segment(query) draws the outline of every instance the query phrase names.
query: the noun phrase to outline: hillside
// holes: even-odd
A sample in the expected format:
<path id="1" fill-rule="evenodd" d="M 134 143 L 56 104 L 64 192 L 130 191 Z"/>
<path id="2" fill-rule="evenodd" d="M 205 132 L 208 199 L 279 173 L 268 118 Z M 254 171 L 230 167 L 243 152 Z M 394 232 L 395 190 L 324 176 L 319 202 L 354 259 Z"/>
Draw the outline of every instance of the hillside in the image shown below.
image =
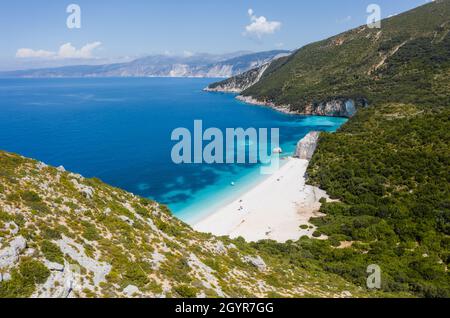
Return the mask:
<path id="1" fill-rule="evenodd" d="M 435 90 L 434 95 L 438 96 L 446 102 L 449 100 L 448 91 L 442 90 L 442 82 L 448 82 L 449 76 L 450 44 L 449 32 L 450 28 L 450 4 L 448 0 L 441 0 L 382 21 L 382 29 L 371 29 L 365 26 L 343 33 L 328 39 L 305 46 L 290 56 L 274 61 L 264 72 L 260 80 L 250 87 L 243 85 L 243 96 L 252 98 L 263 104 L 282 107 L 298 113 L 341 116 L 346 107 L 345 102 L 351 101 L 354 106 L 359 108 L 388 99 L 392 102 L 418 102 L 425 103 L 429 101 L 430 91 Z M 216 87 L 227 82 L 210 85 Z M 239 82 L 239 78 L 227 80 Z"/>
<path id="2" fill-rule="evenodd" d="M 220 77 L 230 77 L 247 71 L 251 69 L 265 64 L 271 61 L 275 58 L 289 54 L 289 51 L 281 50 L 253 53 L 240 53 L 224 55 L 196 54 L 189 56 L 154 55 L 140 58 L 130 62 L 113 64 L 99 65 L 88 65 L 70 66 L 54 68 L 47 68 L 7 72 L 0 72 L 0 77 L 27 78 L 56 77 L 56 78 L 67 77 L 205 77 L 209 78 Z"/>
<path id="3" fill-rule="evenodd" d="M 420 296 L 431 297 L 450 297 L 450 278 L 448 274 L 450 243 L 450 119 L 450 1 L 437 1 L 382 21 L 382 29 L 370 29 L 364 26 L 322 41 L 305 46 L 292 55 L 272 62 L 255 84 L 243 90 L 241 100 L 293 113 L 353 117 L 335 134 L 322 134 L 317 151 L 308 170 L 309 182 L 326 190 L 338 203 L 323 203 L 321 211 L 328 216 L 311 220 L 318 228 L 317 235 L 326 234 L 329 238 L 328 242 L 302 240 L 282 246 L 269 241 L 255 244 L 259 250 L 278 251 L 280 255 L 293 262 L 306 258 L 314 259 L 324 270 L 341 275 L 357 284 L 363 284 L 366 265 L 370 263 L 378 264 L 384 272 L 382 289 L 386 291 L 408 291 Z M 245 83 L 236 77 L 213 85 L 220 88 L 232 82 L 236 88 Z M 349 101 L 358 109 L 357 114 L 346 114 Z M 343 251 L 329 246 L 342 246 L 343 241 L 348 248 Z"/>
<path id="4" fill-rule="evenodd" d="M 308 171 L 310 183 L 320 187 L 339 202 L 322 204 L 321 211 L 328 216 L 312 220 L 318 228 L 318 235 L 325 234 L 330 237 L 328 243 L 317 241 L 301 241 L 282 246 L 268 242 L 254 244 L 261 250 L 281 251 L 280 255 L 294 261 L 307 257 L 319 261 L 324 270 L 341 275 L 357 284 L 363 282 L 365 266 L 369 263 L 379 264 L 384 273 L 382 288 L 386 291 L 409 291 L 424 297 L 450 297 L 450 278 L 448 273 L 450 244 L 450 85 L 450 0 L 434 2 L 398 16 L 382 21 L 382 30 L 372 30 L 362 27 L 321 42 L 306 46 L 290 57 L 270 66 L 259 82 L 242 93 L 276 107 L 280 105 L 298 113 L 321 114 L 321 103 L 354 100 L 359 110 L 336 134 L 323 134 Z M 344 252 L 326 246 L 340 246 L 344 240 L 349 247 Z"/>
<path id="5" fill-rule="evenodd" d="M 173 217 L 164 206 L 107 185 L 96 179 L 86 179 L 79 175 L 67 172 L 61 167 L 57 169 L 36 161 L 1 151 L 0 159 L 0 297 L 160 297 L 260 297 L 275 296 L 298 297 L 315 296 L 319 297 L 378 296 L 352 284 L 334 274 L 327 273 L 306 259 L 300 267 L 268 253 L 260 252 L 241 240 L 231 240 L 194 232 L 190 227 Z"/>

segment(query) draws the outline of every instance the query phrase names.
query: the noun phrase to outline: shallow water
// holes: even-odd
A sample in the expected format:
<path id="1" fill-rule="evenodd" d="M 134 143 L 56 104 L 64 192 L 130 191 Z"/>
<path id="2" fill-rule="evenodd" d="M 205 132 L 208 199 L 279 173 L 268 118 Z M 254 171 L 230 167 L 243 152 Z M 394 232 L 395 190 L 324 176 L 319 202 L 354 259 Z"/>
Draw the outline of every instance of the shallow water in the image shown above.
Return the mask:
<path id="1" fill-rule="evenodd" d="M 346 119 L 338 118 L 298 116 L 283 114 L 267 108 L 248 105 L 238 101 L 230 94 L 206 93 L 201 90 L 214 79 L 117 78 L 113 79 L 0 79 L 0 149 L 18 153 L 57 166 L 62 165 L 67 169 L 89 177 L 97 177 L 110 184 L 169 205 L 177 216 L 187 221 L 198 219 L 226 200 L 231 200 L 263 177 L 259 172 L 259 165 L 209 165 L 205 164 L 177 165 L 171 161 L 171 150 L 174 144 L 170 139 L 173 129 L 180 127 L 192 128 L 194 120 L 201 119 L 204 127 L 230 128 L 280 128 L 280 145 L 286 153 L 293 152 L 298 141 L 311 130 L 334 131 L 344 123 Z"/>

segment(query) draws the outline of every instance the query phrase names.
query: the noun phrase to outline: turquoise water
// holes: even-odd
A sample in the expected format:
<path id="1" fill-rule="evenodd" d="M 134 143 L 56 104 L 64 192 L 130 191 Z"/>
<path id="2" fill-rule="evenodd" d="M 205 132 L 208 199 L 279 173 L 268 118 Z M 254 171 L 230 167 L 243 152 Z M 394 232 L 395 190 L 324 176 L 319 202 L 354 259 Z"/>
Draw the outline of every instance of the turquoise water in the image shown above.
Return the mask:
<path id="1" fill-rule="evenodd" d="M 67 169 L 89 177 L 97 177 L 108 183 L 145 197 L 151 198 L 168 205 L 179 218 L 191 222 L 212 211 L 219 204 L 236 197 L 264 177 L 259 174 L 259 165 L 215 165 L 199 164 L 177 165 L 171 161 L 171 150 L 175 142 L 171 142 L 171 133 L 175 128 L 184 127 L 192 129 L 194 120 L 202 119 L 204 128 L 217 127 L 223 131 L 227 128 L 280 128 L 280 145 L 286 153 L 294 152 L 296 142 L 311 130 L 334 131 L 346 121 L 340 118 L 298 116 L 283 114 L 267 108 L 252 106 L 239 102 L 230 94 L 206 93 L 201 90 L 215 80 L 209 79 L 129 78 L 110 79 L 0 79 L 0 149 L 18 153 L 57 166 L 62 165 Z"/>

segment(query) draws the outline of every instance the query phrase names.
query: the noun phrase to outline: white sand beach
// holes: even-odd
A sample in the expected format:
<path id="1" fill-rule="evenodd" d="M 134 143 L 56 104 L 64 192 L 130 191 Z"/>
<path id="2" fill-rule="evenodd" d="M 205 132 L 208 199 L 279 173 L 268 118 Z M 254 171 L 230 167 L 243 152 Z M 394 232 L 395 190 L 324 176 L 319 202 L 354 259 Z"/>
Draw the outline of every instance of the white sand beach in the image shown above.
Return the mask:
<path id="1" fill-rule="evenodd" d="M 316 228 L 300 229 L 301 225 L 310 225 L 308 222 L 311 217 L 320 215 L 318 211 L 320 207 L 319 199 L 323 197 L 328 198 L 325 191 L 305 184 L 305 174 L 309 161 L 291 157 L 279 170 L 233 202 L 223 207 L 213 214 L 198 222 L 193 225 L 194 229 L 202 232 L 211 233 L 215 235 L 225 235 L 234 238 L 241 236 L 248 241 L 256 241 L 264 239 L 270 239 L 282 242 L 289 240 L 297 240 L 304 235 L 311 236 Z"/>

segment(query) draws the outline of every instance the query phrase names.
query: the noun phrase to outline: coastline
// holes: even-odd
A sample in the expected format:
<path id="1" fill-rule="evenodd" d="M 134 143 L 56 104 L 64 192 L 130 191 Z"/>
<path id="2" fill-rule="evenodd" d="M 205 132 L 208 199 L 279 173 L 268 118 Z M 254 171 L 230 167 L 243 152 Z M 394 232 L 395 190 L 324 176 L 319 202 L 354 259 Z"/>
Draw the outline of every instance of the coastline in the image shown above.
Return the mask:
<path id="1" fill-rule="evenodd" d="M 237 98 L 236 99 L 240 101 L 248 104 L 257 106 L 268 107 L 276 111 L 278 111 L 282 113 L 294 115 L 306 115 L 298 112 L 292 111 L 291 111 L 289 105 L 278 105 L 274 104 L 274 103 L 261 101 L 251 96 L 247 96 L 239 95 L 235 97 Z"/>
<path id="2" fill-rule="evenodd" d="M 308 222 L 313 217 L 320 216 L 320 198 L 328 198 L 326 192 L 318 188 L 306 184 L 305 175 L 309 162 L 308 160 L 290 157 L 286 163 L 274 174 L 261 181 L 248 191 L 232 202 L 224 205 L 212 214 L 191 225 L 195 230 L 220 236 L 241 237 L 248 241 L 256 241 L 267 239 L 283 242 L 290 240 L 297 240 L 303 236 L 311 237 L 316 228 Z"/>
<path id="3" fill-rule="evenodd" d="M 272 175 L 260 181 L 249 190 L 236 198 L 226 201 L 220 202 L 217 208 L 213 208 L 214 212 L 200 219 L 189 222 L 194 230 L 219 236 L 228 236 L 232 238 L 242 237 L 247 241 L 253 242 L 268 239 L 283 243 L 290 240 L 296 241 L 303 236 L 313 237 L 316 227 L 309 222 L 312 217 L 324 216 L 319 211 L 321 206 L 320 199 L 331 200 L 326 192 L 316 187 L 306 184 L 306 172 L 311 158 L 316 148 L 320 132 L 310 131 L 298 144 L 295 153 L 295 157 L 289 157 L 284 165 Z M 309 114 L 304 114 L 290 110 L 290 105 L 277 105 L 273 103 L 260 101 L 250 96 L 237 95 L 236 99 L 247 104 L 271 108 L 272 110 L 291 115 L 302 115 L 344 117 L 351 117 L 348 111 L 354 107 L 353 101 L 341 104 L 330 102 L 322 105 L 320 111 L 313 111 Z M 347 116 L 340 116 L 344 107 Z M 316 239 L 325 239 L 327 236 L 322 235 Z M 221 91 L 229 94 L 232 91 Z"/>

